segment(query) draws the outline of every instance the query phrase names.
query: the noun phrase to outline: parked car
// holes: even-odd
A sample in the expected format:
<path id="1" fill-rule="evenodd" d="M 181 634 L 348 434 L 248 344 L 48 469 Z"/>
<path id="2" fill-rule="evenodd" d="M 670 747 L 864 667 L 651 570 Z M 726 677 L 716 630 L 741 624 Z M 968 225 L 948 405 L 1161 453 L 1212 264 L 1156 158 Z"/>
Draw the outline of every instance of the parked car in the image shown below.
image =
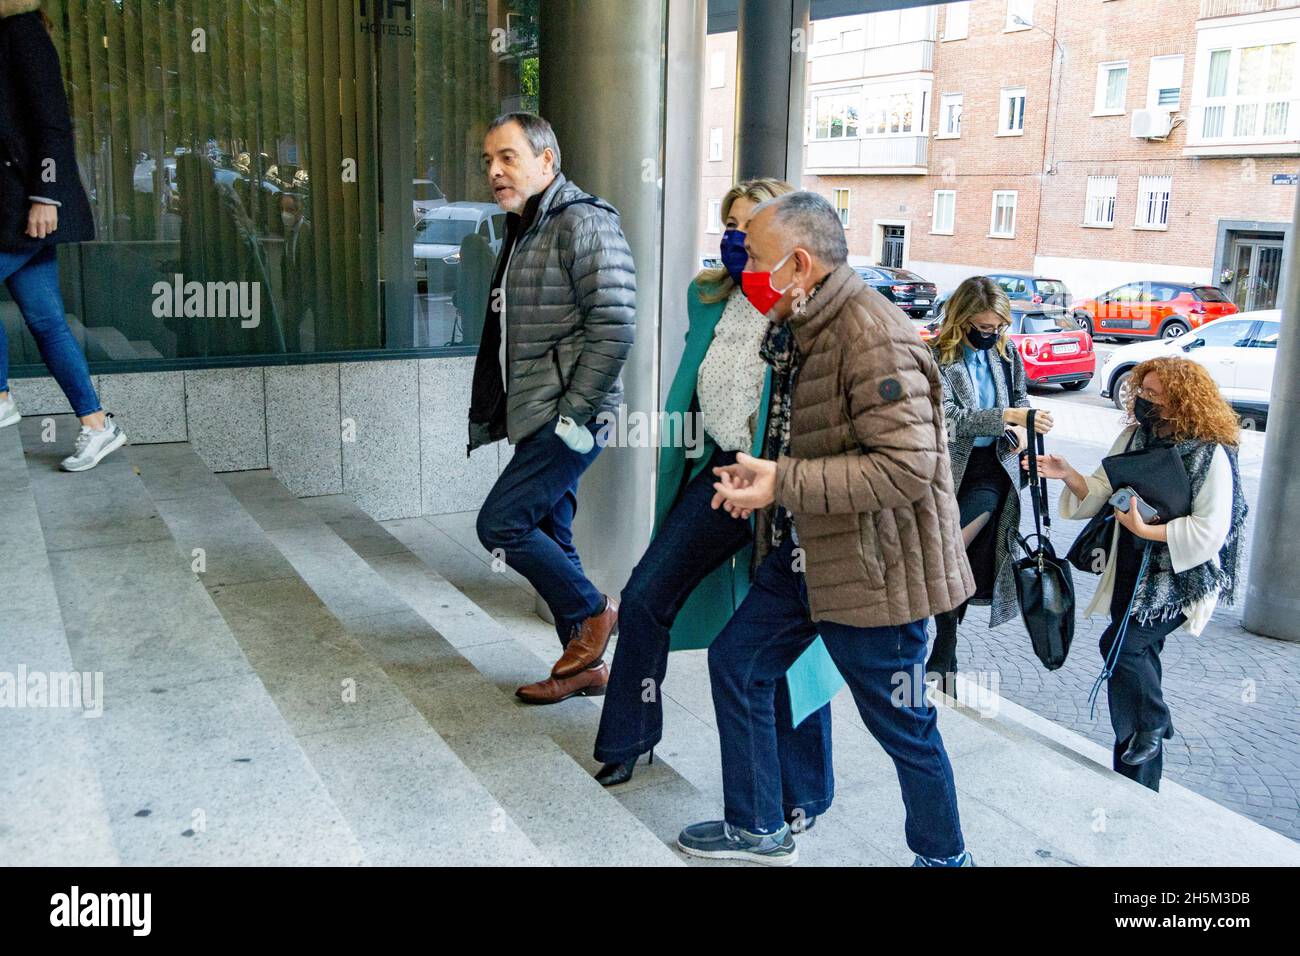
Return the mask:
<path id="1" fill-rule="evenodd" d="M 937 295 L 937 286 L 915 274 L 903 269 L 881 266 L 855 266 L 855 271 L 869 284 L 913 318 L 922 318 L 929 314 Z"/>
<path id="2" fill-rule="evenodd" d="M 436 182 L 430 179 L 418 179 L 413 179 L 413 187 L 414 197 L 413 206 L 414 216 L 417 221 L 421 220 L 435 209 L 448 205 L 448 201 Z"/>
<path id="3" fill-rule="evenodd" d="M 1012 323 L 1007 335 L 1023 357 L 1028 385 L 1060 384 L 1067 391 L 1077 391 L 1086 387 L 1096 371 L 1096 357 L 1091 337 L 1085 329 L 1078 327 L 1070 311 L 1056 306 L 1035 305 L 1013 300 L 1011 304 Z M 921 339 L 927 343 L 933 341 L 942 322 L 941 315 L 920 329 Z"/>
<path id="4" fill-rule="evenodd" d="M 998 272 L 985 274 L 1000 286 L 1014 303 L 1018 301 L 1031 305 L 1054 305 L 1068 310 L 1071 300 L 1069 290 L 1061 280 L 1042 277 L 1020 272 Z M 1076 326 L 1092 334 L 1090 315 L 1081 310 L 1073 311 Z M 939 316 L 951 292 L 945 292 L 937 299 L 932 308 L 932 315 Z"/>
<path id="5" fill-rule="evenodd" d="M 414 243 L 415 273 L 417 281 L 425 281 L 425 292 L 450 292 L 456 288 L 456 269 L 459 265 L 461 241 L 476 231 L 487 241 L 494 254 L 499 252 L 505 231 L 505 213 L 496 203 L 456 202 L 436 208 L 416 224 Z"/>
<path id="6" fill-rule="evenodd" d="M 1280 309 L 1239 313 L 1207 323 L 1176 338 L 1126 345 L 1112 351 L 1101 369 L 1101 395 L 1111 399 L 1118 408 L 1125 408 L 1131 386 L 1131 372 L 1137 364 L 1148 359 L 1168 355 L 1185 357 L 1205 366 L 1220 387 L 1221 394 L 1237 412 L 1254 424 L 1264 424 L 1267 417 L 1281 315 Z"/>
<path id="7" fill-rule="evenodd" d="M 1091 316 L 1093 334 L 1099 337 L 1126 339 L 1175 338 L 1210 321 L 1236 312 L 1237 308 L 1218 287 L 1188 283 L 1142 281 L 1120 286 L 1092 299 L 1083 299 L 1073 305 Z"/>

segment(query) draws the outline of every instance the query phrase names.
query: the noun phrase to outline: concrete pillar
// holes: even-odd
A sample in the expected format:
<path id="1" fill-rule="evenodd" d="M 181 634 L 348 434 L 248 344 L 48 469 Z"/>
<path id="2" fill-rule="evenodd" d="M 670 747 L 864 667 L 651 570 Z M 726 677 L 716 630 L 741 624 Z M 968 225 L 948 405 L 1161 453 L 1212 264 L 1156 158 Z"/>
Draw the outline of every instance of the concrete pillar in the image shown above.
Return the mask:
<path id="1" fill-rule="evenodd" d="M 697 211 L 701 156 L 699 127 L 705 0 L 600 0 L 541 0 L 539 23 L 541 78 L 540 111 L 554 126 L 561 146 L 563 172 L 579 186 L 608 200 L 618 209 L 635 260 L 638 281 L 636 342 L 623 374 L 627 407 L 634 412 L 655 413 L 661 405 L 660 357 L 661 315 L 667 303 L 678 309 L 696 252 L 691 237 Z M 648 541 L 653 518 L 657 449 L 612 447 L 602 453 L 582 481 L 574 538 L 589 576 L 605 592 L 617 596 Z M 672 71 L 665 77 L 665 45 Z"/>
<path id="2" fill-rule="evenodd" d="M 1300 314 L 1300 241 L 1300 229 L 1293 225 L 1286 253 L 1284 294 L 1280 303 L 1283 319 L 1279 341 L 1268 417 L 1261 487 L 1253 524 L 1254 532 L 1242 625 L 1257 634 L 1300 642 L 1300 536 L 1294 531 L 1300 515 L 1300 393 L 1300 341 L 1297 337 Z M 1300 196 L 1292 220 L 1300 225 Z"/>
<path id="3" fill-rule="evenodd" d="M 802 163 L 806 52 L 811 39 L 808 0 L 739 0 L 738 17 L 736 133 L 734 170 L 736 181 L 758 177 L 776 177 L 799 185 Z"/>

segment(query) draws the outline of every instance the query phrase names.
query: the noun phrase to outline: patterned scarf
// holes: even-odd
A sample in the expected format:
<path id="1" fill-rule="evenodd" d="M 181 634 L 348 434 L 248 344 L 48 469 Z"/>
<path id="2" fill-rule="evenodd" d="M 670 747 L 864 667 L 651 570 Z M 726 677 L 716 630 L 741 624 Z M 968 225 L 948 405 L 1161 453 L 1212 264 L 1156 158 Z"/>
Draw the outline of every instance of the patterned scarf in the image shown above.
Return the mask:
<path id="1" fill-rule="evenodd" d="M 1240 545 L 1248 510 L 1240 478 L 1237 449 L 1224 446 L 1231 468 L 1233 488 L 1232 518 L 1228 534 L 1216 561 L 1210 560 L 1181 573 L 1174 573 L 1168 544 L 1154 541 L 1147 572 L 1135 587 L 1134 614 L 1142 624 L 1173 619 L 1188 606 L 1217 593 L 1223 604 L 1232 605 L 1235 601 L 1240 559 Z M 1174 445 L 1189 475 L 1193 500 L 1200 491 L 1208 475 L 1216 444 L 1193 440 Z M 1134 434 L 1133 449 L 1140 449 L 1157 443 L 1143 427 Z"/>

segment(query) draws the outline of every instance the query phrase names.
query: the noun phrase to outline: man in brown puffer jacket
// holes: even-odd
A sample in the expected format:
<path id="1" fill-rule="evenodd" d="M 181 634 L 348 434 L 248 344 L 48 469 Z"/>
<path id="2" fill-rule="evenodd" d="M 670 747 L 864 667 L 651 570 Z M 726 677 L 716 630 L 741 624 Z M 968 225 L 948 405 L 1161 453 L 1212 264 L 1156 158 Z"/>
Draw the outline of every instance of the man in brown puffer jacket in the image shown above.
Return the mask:
<path id="1" fill-rule="evenodd" d="M 679 835 L 679 846 L 689 854 L 781 865 L 796 859 L 793 837 L 783 817 L 775 724 L 773 685 L 819 635 L 850 687 L 864 722 L 896 764 L 906 810 L 905 835 L 918 865 L 973 866 L 962 839 L 952 772 L 922 680 L 928 617 L 958 607 L 975 589 L 963 544 L 946 445 L 940 376 L 935 361 L 904 314 L 863 282 L 849 265 L 842 226 L 831 204 L 816 194 L 797 191 L 760 204 L 749 224 L 744 292 L 775 326 L 788 322 L 793 341 L 794 376 L 787 451 L 773 462 L 744 456 L 718 473 L 716 505 L 739 517 L 776 505 L 770 521 L 761 522 L 766 553 L 744 602 L 709 651 L 710 673 L 722 754 L 725 820 L 691 825 Z"/>

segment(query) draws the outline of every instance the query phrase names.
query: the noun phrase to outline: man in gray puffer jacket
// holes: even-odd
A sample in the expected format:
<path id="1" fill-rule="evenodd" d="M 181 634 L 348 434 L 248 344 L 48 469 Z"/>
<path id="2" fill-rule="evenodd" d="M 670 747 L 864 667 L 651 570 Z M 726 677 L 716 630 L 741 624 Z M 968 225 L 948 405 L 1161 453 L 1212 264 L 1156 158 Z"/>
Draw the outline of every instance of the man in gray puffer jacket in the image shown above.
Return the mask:
<path id="1" fill-rule="evenodd" d="M 634 263 L 615 208 L 573 185 L 560 171 L 560 149 L 550 124 L 534 114 L 511 113 L 494 120 L 485 136 L 484 159 L 495 200 L 508 213 L 506 235 L 497 262 L 482 339 L 475 366 L 469 418 L 469 450 L 507 437 L 516 450 L 478 513 L 477 530 L 480 543 L 529 580 L 551 609 L 564 652 L 547 679 L 519 688 L 517 695 L 527 703 L 554 703 L 575 695 L 602 693 L 609 674 L 602 657 L 617 628 L 617 603 L 597 590 L 584 573 L 571 533 L 580 477 L 601 450 L 594 441 L 601 412 L 617 413 L 623 397 L 621 370 L 634 341 L 636 291 Z"/>

